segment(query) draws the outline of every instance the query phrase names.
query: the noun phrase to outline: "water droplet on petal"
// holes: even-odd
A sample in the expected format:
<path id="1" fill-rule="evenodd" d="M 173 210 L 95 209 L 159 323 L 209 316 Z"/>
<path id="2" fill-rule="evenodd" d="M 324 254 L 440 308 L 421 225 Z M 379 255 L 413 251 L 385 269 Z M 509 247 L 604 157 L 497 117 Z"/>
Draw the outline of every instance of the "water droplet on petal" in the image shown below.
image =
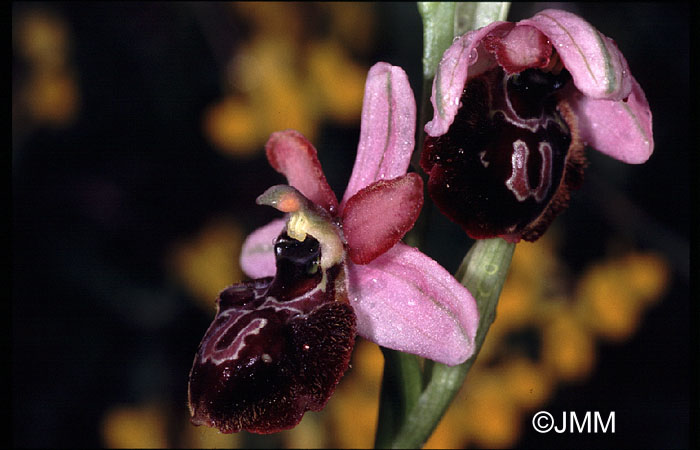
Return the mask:
<path id="1" fill-rule="evenodd" d="M 472 65 L 476 63 L 478 59 L 478 53 L 476 48 L 472 48 L 469 54 L 468 63 L 470 65 Z"/>

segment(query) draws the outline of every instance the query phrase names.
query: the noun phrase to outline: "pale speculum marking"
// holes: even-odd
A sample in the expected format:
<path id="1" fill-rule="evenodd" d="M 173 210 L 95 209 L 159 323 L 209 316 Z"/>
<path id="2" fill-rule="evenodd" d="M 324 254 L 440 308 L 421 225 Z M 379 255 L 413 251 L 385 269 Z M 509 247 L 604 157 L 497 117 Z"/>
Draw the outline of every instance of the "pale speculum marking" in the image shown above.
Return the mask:
<path id="1" fill-rule="evenodd" d="M 551 184 L 552 168 L 552 150 L 551 146 L 548 142 L 544 141 L 539 142 L 538 149 L 540 153 L 542 161 L 540 169 L 540 177 L 538 185 L 535 189 L 531 188 L 528 177 L 528 170 L 527 166 L 529 157 L 529 150 L 527 145 L 523 140 L 517 139 L 513 144 L 513 152 L 511 157 L 512 171 L 510 178 L 506 181 L 506 185 L 509 190 L 513 192 L 518 201 L 523 202 L 532 196 L 538 203 L 543 201 L 546 196 Z"/>
<path id="2" fill-rule="evenodd" d="M 228 319 L 212 336 L 205 345 L 204 351 L 201 356 L 202 362 L 212 361 L 216 366 L 226 361 L 234 361 L 238 359 L 240 351 L 245 347 L 245 337 L 259 334 L 267 324 L 269 320 L 255 316 L 256 311 L 250 311 L 239 315 L 234 312 L 227 314 Z M 216 345 L 229 329 L 238 322 L 242 322 L 246 324 L 238 333 L 236 337 L 230 345 L 223 349 L 217 349 Z"/>
<path id="3" fill-rule="evenodd" d="M 322 281 L 310 291 L 299 297 L 285 302 L 279 302 L 275 297 L 267 296 L 264 302 L 257 309 L 247 310 L 242 310 L 234 308 L 221 312 L 218 319 L 211 325 L 212 329 L 207 331 L 207 336 L 211 331 L 211 335 L 203 344 L 203 350 L 200 357 L 202 362 L 210 361 L 216 365 L 233 362 L 238 360 L 240 353 L 246 346 L 245 340 L 249 336 L 260 334 L 268 323 L 268 319 L 260 316 L 260 312 L 264 310 L 272 313 L 287 311 L 292 316 L 308 313 L 313 307 L 313 298 L 315 294 L 325 291 L 326 284 L 326 275 L 324 274 Z M 238 328 L 235 338 L 223 348 L 218 348 L 219 341 L 227 334 L 228 330 L 234 326 Z M 263 354 L 260 358 L 267 363 L 272 362 L 272 357 L 268 354 Z"/>

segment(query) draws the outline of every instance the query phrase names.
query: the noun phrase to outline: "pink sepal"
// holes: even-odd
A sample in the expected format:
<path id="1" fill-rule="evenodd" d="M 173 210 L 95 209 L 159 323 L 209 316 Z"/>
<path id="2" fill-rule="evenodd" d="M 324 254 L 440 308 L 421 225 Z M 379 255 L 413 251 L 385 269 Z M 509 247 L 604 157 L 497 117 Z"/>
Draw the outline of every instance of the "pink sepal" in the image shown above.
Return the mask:
<path id="1" fill-rule="evenodd" d="M 412 353 L 449 365 L 461 364 L 474 353 L 474 341 L 479 319 L 476 303 L 469 291 L 463 286 L 439 264 L 413 247 L 400 243 L 367 265 L 348 264 L 349 298 L 357 316 L 358 334 L 382 346 L 405 352 Z"/>
<path id="2" fill-rule="evenodd" d="M 579 132 L 584 142 L 597 150 L 623 162 L 633 164 L 645 163 L 653 152 L 654 144 L 652 129 L 652 114 L 644 93 L 636 80 L 632 77 L 632 89 L 627 99 L 620 101 L 588 98 L 578 93 L 574 95 L 571 104 L 578 119 Z"/>
<path id="3" fill-rule="evenodd" d="M 571 74 L 575 85 L 585 95 L 593 98 L 619 100 L 628 96 L 632 86 L 632 80 L 627 61 L 617 47 L 613 40 L 603 35 L 595 28 L 581 17 L 563 10 L 548 9 L 540 12 L 531 18 L 518 22 L 518 25 L 529 25 L 535 27 L 548 37 L 564 65 Z"/>
<path id="4" fill-rule="evenodd" d="M 402 68 L 380 61 L 370 69 L 366 82 L 362 113 L 360 138 L 354 167 L 341 204 L 341 209 L 352 196 L 375 181 L 395 178 L 406 173 L 414 147 L 415 139 L 416 107 L 415 100 L 407 76 Z"/>
<path id="5" fill-rule="evenodd" d="M 263 277 L 274 276 L 276 272 L 276 268 L 274 248 L 274 242 L 286 225 L 286 219 L 276 219 L 266 225 L 259 228 L 249 235 L 244 242 L 242 247 L 240 261 L 241 267 L 245 274 L 254 279 Z"/>

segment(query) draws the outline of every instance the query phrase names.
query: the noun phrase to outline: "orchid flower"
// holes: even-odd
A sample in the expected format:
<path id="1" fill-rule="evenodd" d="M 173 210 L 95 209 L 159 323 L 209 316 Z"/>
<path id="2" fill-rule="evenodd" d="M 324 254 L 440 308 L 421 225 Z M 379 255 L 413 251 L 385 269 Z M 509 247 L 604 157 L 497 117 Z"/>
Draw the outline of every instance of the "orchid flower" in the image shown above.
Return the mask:
<path id="1" fill-rule="evenodd" d="M 348 365 L 356 333 L 382 346 L 419 355 L 452 366 L 463 362 L 472 355 L 479 316 L 473 296 L 439 264 L 416 249 L 399 242 L 417 218 L 423 202 L 423 181 L 416 173 L 406 173 L 414 146 L 416 105 L 407 77 L 401 68 L 378 62 L 369 72 L 366 82 L 358 153 L 350 179 L 340 204 L 328 184 L 313 145 L 294 129 L 273 133 L 266 145 L 266 155 L 273 168 L 286 176 L 289 185 L 272 186 L 256 202 L 274 207 L 287 214 L 250 234 L 242 247 L 241 266 L 254 280 L 224 289 L 217 301 L 217 314 L 201 343 L 190 374 L 189 401 L 193 423 L 217 427 L 223 432 L 249 431 L 267 433 L 290 428 L 298 424 L 306 410 L 322 410 Z"/>
<path id="2" fill-rule="evenodd" d="M 502 237 L 511 242 L 536 240 L 560 212 L 567 207 L 571 190 L 580 188 L 586 163 L 584 149 L 586 144 L 616 159 L 633 164 L 646 162 L 653 150 L 651 113 L 643 91 L 630 72 L 627 62 L 615 43 L 577 15 L 564 11 L 548 9 L 518 23 L 496 22 L 461 36 L 445 51 L 435 76 L 431 98 L 435 117 L 424 126 L 427 134 L 420 165 L 429 175 L 428 192 L 441 211 L 474 238 Z"/>

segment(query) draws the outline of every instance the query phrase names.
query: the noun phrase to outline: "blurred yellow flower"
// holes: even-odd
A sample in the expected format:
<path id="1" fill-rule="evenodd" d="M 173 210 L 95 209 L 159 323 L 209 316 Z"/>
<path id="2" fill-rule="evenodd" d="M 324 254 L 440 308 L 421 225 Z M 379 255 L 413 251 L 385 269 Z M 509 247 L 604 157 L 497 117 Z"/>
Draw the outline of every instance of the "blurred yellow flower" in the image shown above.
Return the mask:
<path id="1" fill-rule="evenodd" d="M 531 410 L 545 403 L 550 397 L 552 392 L 553 384 L 552 376 L 544 368 L 527 358 L 520 356 L 514 356 L 513 358 L 503 363 L 502 372 L 503 370 L 503 388 L 508 394 L 515 404 L 526 410 Z"/>
<path id="2" fill-rule="evenodd" d="M 503 381 L 502 374 L 495 371 L 466 381 L 472 386 L 465 389 L 466 393 L 462 400 L 467 407 L 462 407 L 462 414 L 454 414 L 461 417 L 461 426 L 469 431 L 470 442 L 479 447 L 495 447 L 499 448 L 510 447 L 516 442 L 520 427 L 519 412 L 513 400 L 503 388 Z"/>
<path id="3" fill-rule="evenodd" d="M 102 419 L 101 433 L 104 446 L 108 448 L 234 448 L 239 447 L 241 439 L 240 434 L 224 434 L 215 429 L 204 426 L 193 426 L 189 420 L 189 415 L 185 410 L 174 410 L 172 405 L 168 406 L 157 402 L 146 402 L 141 404 L 131 405 L 115 405 L 107 411 Z"/>
<path id="4" fill-rule="evenodd" d="M 333 3 L 304 4 L 292 3 L 236 3 L 232 6 L 235 13 L 246 20 L 253 33 L 237 50 L 229 65 L 222 98 L 212 104 L 204 111 L 203 130 L 210 142 L 218 149 L 232 156 L 244 157 L 259 153 L 271 132 L 292 128 L 300 132 L 313 142 L 323 121 L 330 121 L 349 126 L 359 124 L 366 72 L 370 66 L 357 63 L 348 49 L 367 50 L 366 42 L 371 36 L 371 9 L 361 5 Z M 313 14 L 326 14 L 331 22 L 338 26 L 321 33 L 307 30 L 308 15 Z M 347 33 L 354 26 L 354 35 Z"/>
<path id="5" fill-rule="evenodd" d="M 320 108 L 333 120 L 339 123 L 350 124 L 359 121 L 359 113 L 362 107 L 365 80 L 367 72 L 365 68 L 353 63 L 350 57 L 343 51 L 343 47 L 338 42 L 332 41 L 310 43 L 308 62 L 309 74 L 307 81 L 306 91 L 312 98 L 316 97 Z"/>
<path id="6" fill-rule="evenodd" d="M 67 25 L 62 17 L 49 9 L 42 7 L 35 7 L 15 13 L 13 17 L 13 49 L 24 64 L 24 71 L 13 86 L 12 112 L 13 116 L 13 132 L 21 135 L 29 133 L 34 126 L 53 126 L 62 127 L 70 125 L 77 116 L 80 102 L 80 92 L 70 59 L 70 35 Z"/>
<path id="7" fill-rule="evenodd" d="M 77 114 L 79 95 L 78 88 L 74 76 L 66 70 L 62 70 L 55 73 L 40 71 L 29 77 L 27 91 L 21 96 L 25 101 L 28 112 L 33 119 L 39 122 L 63 126 L 70 124 Z"/>
<path id="8" fill-rule="evenodd" d="M 243 155 L 260 151 L 256 146 L 259 141 L 259 136 L 256 130 L 255 118 L 250 113 L 250 108 L 242 97 L 232 95 L 224 98 L 208 107 L 204 114 L 204 127 L 205 133 L 214 145 L 227 153 Z"/>
<path id="9" fill-rule="evenodd" d="M 289 41 L 299 39 L 304 28 L 304 5 L 296 4 L 292 2 L 232 2 L 230 5 L 233 11 L 245 19 L 259 34 L 266 35 L 284 35 Z"/>
<path id="10" fill-rule="evenodd" d="M 56 14 L 44 9 L 36 8 L 24 13 L 14 21 L 13 36 L 18 53 L 30 63 L 40 70 L 45 71 L 63 67 L 68 51 L 68 31 L 62 18 Z"/>
<path id="11" fill-rule="evenodd" d="M 378 412 L 378 403 L 384 359 L 378 346 L 368 341 L 358 338 L 351 361 L 351 368 L 341 382 L 329 402 L 326 408 L 330 420 L 329 433 L 332 438 L 331 445 L 339 448 L 373 448 Z"/>
<path id="12" fill-rule="evenodd" d="M 325 416 L 324 412 L 307 412 L 302 419 L 298 426 L 290 430 L 282 432 L 285 443 L 288 448 L 326 448 L 329 446 L 326 443 L 329 435 L 326 431 L 326 425 L 322 420 Z"/>
<path id="13" fill-rule="evenodd" d="M 240 226 L 233 220 L 229 218 L 215 218 L 205 225 L 198 234 L 190 239 L 176 242 L 171 249 L 166 260 L 166 265 L 176 278 L 181 281 L 203 308 L 208 311 L 214 312 L 214 302 L 220 292 L 226 287 L 242 280 L 243 276 L 239 263 L 240 250 L 244 237 Z"/>
<path id="14" fill-rule="evenodd" d="M 448 412 L 440 422 L 433 433 L 422 448 L 429 449 L 463 448 L 465 445 L 470 434 L 465 426 L 464 418 L 464 414 L 451 414 Z"/>
<path id="15" fill-rule="evenodd" d="M 375 25 L 375 16 L 368 11 L 368 5 L 363 2 L 319 2 L 317 4 L 328 12 L 329 16 L 329 28 L 334 35 L 345 46 L 349 48 L 356 53 L 364 53 L 369 51 L 373 42 Z"/>
<path id="16" fill-rule="evenodd" d="M 493 329 L 510 329 L 526 325 L 532 321 L 535 310 L 534 306 L 537 300 L 532 283 L 528 283 L 519 277 L 512 277 L 504 286 L 502 290 L 497 309 L 497 319 L 492 326 Z"/>
<path id="17" fill-rule="evenodd" d="M 190 422 L 188 417 L 183 422 L 182 428 L 183 432 L 182 441 L 171 447 L 192 448 L 237 448 L 240 446 L 241 434 L 223 434 L 216 429 L 205 426 L 193 426 Z"/>
<path id="18" fill-rule="evenodd" d="M 579 324 L 576 319 L 567 308 L 562 308 L 561 312 L 555 315 L 545 327 L 542 334 L 542 355 L 543 363 L 558 380 L 569 382 L 581 380 L 587 376 L 593 368 L 595 361 L 595 345 L 594 336 L 588 333 L 586 329 Z"/>
<path id="19" fill-rule="evenodd" d="M 102 435 L 105 447 L 110 448 L 163 448 L 168 446 L 167 433 L 167 418 L 164 408 L 157 404 L 148 404 L 131 406 L 121 405 L 112 407 L 102 419 Z"/>
<path id="20" fill-rule="evenodd" d="M 635 294 L 639 296 L 639 300 L 645 303 L 650 303 L 659 300 L 665 290 L 669 280 L 670 274 L 670 269 L 667 262 L 661 255 L 654 253 L 645 253 L 633 252 L 622 257 L 618 262 L 626 280 L 628 280 L 628 288 L 635 292 Z"/>
<path id="21" fill-rule="evenodd" d="M 626 255 L 599 263 L 590 268 L 579 281 L 577 291 L 577 311 L 583 323 L 598 335 L 609 340 L 620 341 L 627 339 L 635 332 L 639 324 L 643 311 L 650 302 L 660 297 L 667 283 L 669 269 L 664 261 L 658 255 L 633 252 Z"/>

